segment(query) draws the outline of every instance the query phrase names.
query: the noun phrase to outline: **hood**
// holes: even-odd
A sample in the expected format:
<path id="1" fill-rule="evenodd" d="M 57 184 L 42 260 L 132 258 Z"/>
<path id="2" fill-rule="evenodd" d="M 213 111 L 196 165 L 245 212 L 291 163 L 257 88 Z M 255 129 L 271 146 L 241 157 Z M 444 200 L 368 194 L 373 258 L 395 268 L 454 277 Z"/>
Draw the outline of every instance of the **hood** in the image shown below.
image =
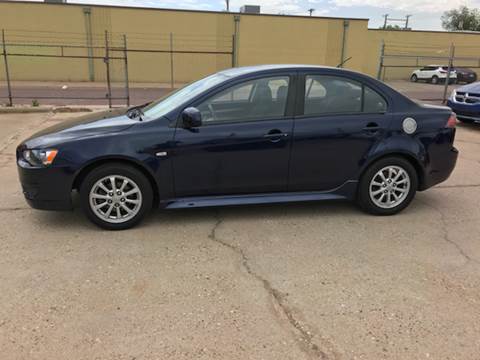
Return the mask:
<path id="1" fill-rule="evenodd" d="M 39 131 L 23 142 L 29 148 L 40 148 L 48 146 L 52 146 L 70 140 L 89 136 L 93 136 L 122 131 L 139 122 L 137 119 L 130 119 L 126 114 L 126 109 L 115 109 L 86 115 L 67 120 L 55 125 Z"/>
<path id="2" fill-rule="evenodd" d="M 470 84 L 462 86 L 456 89 L 457 93 L 458 91 L 463 92 L 467 92 L 480 93 L 480 82 L 475 82 Z"/>

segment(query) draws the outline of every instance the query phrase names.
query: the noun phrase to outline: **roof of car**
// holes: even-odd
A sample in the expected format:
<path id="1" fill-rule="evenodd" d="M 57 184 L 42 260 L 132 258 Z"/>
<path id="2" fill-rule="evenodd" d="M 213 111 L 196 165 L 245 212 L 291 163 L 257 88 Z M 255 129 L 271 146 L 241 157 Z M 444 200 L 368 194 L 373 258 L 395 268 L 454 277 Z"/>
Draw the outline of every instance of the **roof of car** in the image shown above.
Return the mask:
<path id="1" fill-rule="evenodd" d="M 272 70 L 284 70 L 305 69 L 309 68 L 310 69 L 338 69 L 333 67 L 313 65 L 299 64 L 269 64 L 267 65 L 260 65 L 240 67 L 228 69 L 221 71 L 220 73 L 233 77 L 251 73 Z"/>

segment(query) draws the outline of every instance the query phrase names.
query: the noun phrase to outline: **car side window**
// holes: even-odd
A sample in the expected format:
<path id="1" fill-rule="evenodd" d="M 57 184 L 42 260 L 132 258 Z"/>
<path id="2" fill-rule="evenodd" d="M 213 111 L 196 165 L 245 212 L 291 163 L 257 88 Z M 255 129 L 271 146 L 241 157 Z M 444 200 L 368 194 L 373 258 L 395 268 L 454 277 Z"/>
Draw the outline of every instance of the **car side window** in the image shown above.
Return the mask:
<path id="1" fill-rule="evenodd" d="M 201 103 L 197 107 L 201 113 L 203 122 L 207 124 L 209 123 L 256 120 L 266 119 L 284 116 L 286 108 L 289 83 L 289 76 L 278 76 L 256 79 L 242 83 L 222 91 L 214 95 Z"/>
<path id="2" fill-rule="evenodd" d="M 342 77 L 337 76 L 319 75 L 307 75 L 305 83 L 304 115 L 342 114 L 361 113 L 381 113 L 386 111 L 387 105 L 382 96 L 367 86 L 359 82 Z"/>
<path id="3" fill-rule="evenodd" d="M 387 104 L 383 97 L 375 91 L 368 87 L 369 86 L 364 86 L 363 101 L 363 112 L 368 113 L 382 113 L 386 112 L 387 108 Z"/>

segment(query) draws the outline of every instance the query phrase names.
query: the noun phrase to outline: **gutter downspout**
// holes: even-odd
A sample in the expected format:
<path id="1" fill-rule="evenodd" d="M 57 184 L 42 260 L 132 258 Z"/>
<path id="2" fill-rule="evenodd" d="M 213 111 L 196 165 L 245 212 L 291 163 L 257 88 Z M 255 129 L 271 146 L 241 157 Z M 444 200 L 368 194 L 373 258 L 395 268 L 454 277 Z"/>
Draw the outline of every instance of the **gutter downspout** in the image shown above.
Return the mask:
<path id="1" fill-rule="evenodd" d="M 232 63 L 233 67 L 237 67 L 239 65 L 238 61 L 239 41 L 239 33 L 240 19 L 240 15 L 234 15 L 234 27 L 233 46 Z"/>
<path id="2" fill-rule="evenodd" d="M 93 50 L 92 24 L 91 19 L 91 8 L 84 7 L 83 10 L 84 15 L 85 19 L 85 27 L 88 57 L 89 81 L 95 81 L 94 69 Z"/>
<path id="3" fill-rule="evenodd" d="M 346 43 L 347 39 L 347 33 L 349 26 L 349 20 L 345 20 L 344 19 L 343 24 L 342 43 L 340 65 L 341 68 L 343 68 L 343 64 L 345 63 Z"/>

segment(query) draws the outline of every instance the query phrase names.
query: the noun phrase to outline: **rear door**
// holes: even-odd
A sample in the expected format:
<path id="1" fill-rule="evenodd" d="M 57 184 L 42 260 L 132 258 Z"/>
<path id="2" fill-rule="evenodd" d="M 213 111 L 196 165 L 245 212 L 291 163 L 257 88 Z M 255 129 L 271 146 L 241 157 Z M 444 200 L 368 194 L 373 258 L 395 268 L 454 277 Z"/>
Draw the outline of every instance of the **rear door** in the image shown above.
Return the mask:
<path id="1" fill-rule="evenodd" d="M 387 113 L 388 101 L 371 87 L 343 75 L 331 75 L 319 73 L 306 73 L 300 77 L 298 90 L 300 94 L 297 104 L 297 115 L 295 119 L 294 139 L 292 147 L 289 181 L 289 191 L 295 191 L 328 190 L 333 189 L 354 178 L 363 164 L 368 153 L 383 136 L 389 125 L 390 117 Z"/>
<path id="2" fill-rule="evenodd" d="M 431 79 L 436 73 L 437 67 L 427 66 L 425 67 L 424 67 L 421 73 L 421 78 L 424 79 Z"/>

